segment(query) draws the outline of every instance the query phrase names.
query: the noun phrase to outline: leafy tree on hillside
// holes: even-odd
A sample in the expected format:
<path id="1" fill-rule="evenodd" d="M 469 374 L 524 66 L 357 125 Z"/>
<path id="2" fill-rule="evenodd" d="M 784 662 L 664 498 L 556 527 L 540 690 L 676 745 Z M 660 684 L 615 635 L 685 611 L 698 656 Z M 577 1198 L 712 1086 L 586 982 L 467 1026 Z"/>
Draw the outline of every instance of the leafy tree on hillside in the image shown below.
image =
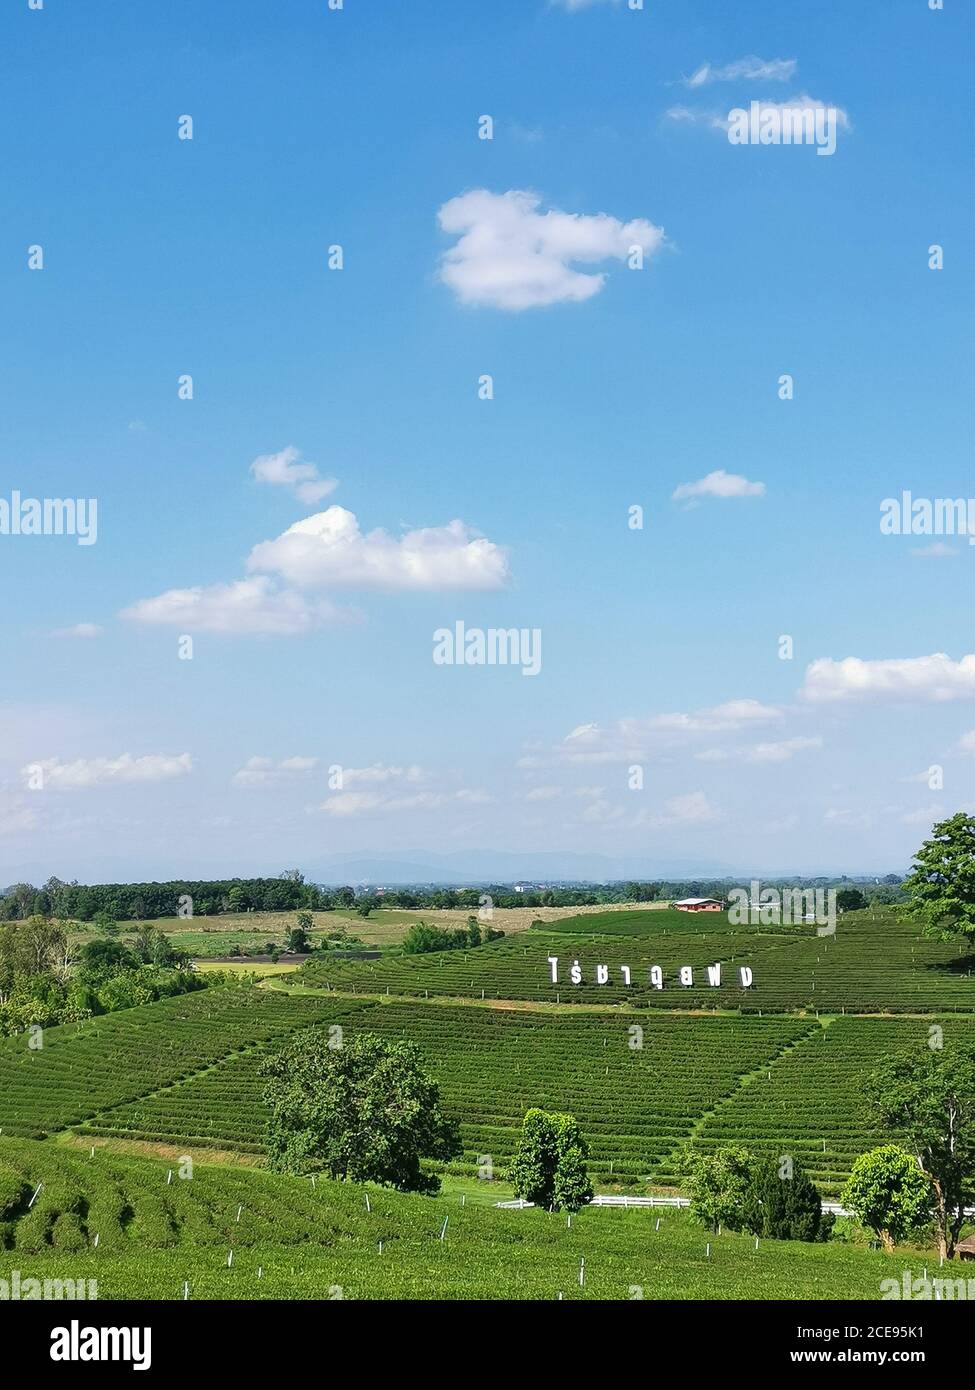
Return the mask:
<path id="1" fill-rule="evenodd" d="M 586 1166 L 588 1148 L 575 1117 L 569 1114 L 547 1112 L 533 1107 L 526 1113 L 517 1151 L 507 1176 L 512 1183 L 518 1196 L 553 1211 L 576 1211 L 593 1199 L 593 1189 Z"/>
<path id="2" fill-rule="evenodd" d="M 719 1147 L 711 1153 L 690 1152 L 683 1161 L 682 1170 L 687 1179 L 691 1213 L 707 1227 L 713 1230 L 722 1227 L 732 1231 L 741 1231 L 745 1225 L 747 1196 L 753 1177 L 755 1161 L 751 1153 L 741 1145 L 730 1144 Z"/>
<path id="3" fill-rule="evenodd" d="M 352 1041 L 336 1047 L 323 1030 L 313 1029 L 297 1035 L 282 1051 L 265 1060 L 260 1072 L 268 1079 L 263 1098 L 268 1109 L 267 1140 L 269 1167 L 296 1175 L 322 1169 L 335 1179 L 378 1182 L 406 1191 L 437 1192 L 440 1179 L 421 1170 L 422 1158 L 446 1160 L 461 1152 L 457 1124 L 442 1111 L 438 1084 L 425 1072 L 419 1050 L 409 1041 L 388 1042 L 373 1034 L 359 1034 Z"/>
<path id="4" fill-rule="evenodd" d="M 917 1053 L 907 1053 L 889 1059 L 868 1078 L 867 1093 L 880 1124 L 898 1131 L 931 1184 L 934 1196 L 934 1210 L 941 1256 L 951 1259 L 964 1221 L 964 1208 L 975 1201 L 975 1061 L 970 1055 L 950 1049 L 923 1048 Z"/>
<path id="5" fill-rule="evenodd" d="M 744 1226 L 754 1234 L 768 1238 L 800 1240 L 810 1242 L 829 1240 L 835 1218 L 831 1213 L 823 1213 L 819 1192 L 799 1163 L 791 1156 L 784 1155 L 762 1160 L 756 1165 L 743 1202 Z"/>
<path id="6" fill-rule="evenodd" d="M 841 1198 L 844 1205 L 854 1211 L 861 1223 L 876 1234 L 887 1250 L 892 1250 L 896 1242 L 922 1227 L 930 1220 L 933 1202 L 932 1182 L 922 1171 L 916 1159 L 899 1145 L 889 1144 L 860 1155 L 854 1164 Z"/>
<path id="7" fill-rule="evenodd" d="M 921 920 L 927 933 L 946 939 L 957 937 L 975 938 L 975 816 L 960 812 L 933 826 L 932 836 L 916 852 L 911 874 L 903 882 L 909 897 L 909 911 Z"/>
<path id="8" fill-rule="evenodd" d="M 867 906 L 867 900 L 862 891 L 854 888 L 844 888 L 837 891 L 836 898 L 836 906 L 841 911 L 849 911 L 862 909 Z"/>
<path id="9" fill-rule="evenodd" d="M 112 975 L 126 969 L 135 969 L 139 962 L 134 952 L 120 942 L 114 940 L 97 938 L 83 945 L 80 953 L 79 966 L 79 976 L 85 983 L 94 987 L 104 982 Z"/>
<path id="10" fill-rule="evenodd" d="M 301 954 L 306 953 L 311 949 L 310 943 L 305 929 L 299 925 L 289 931 L 285 948 L 290 952 Z"/>

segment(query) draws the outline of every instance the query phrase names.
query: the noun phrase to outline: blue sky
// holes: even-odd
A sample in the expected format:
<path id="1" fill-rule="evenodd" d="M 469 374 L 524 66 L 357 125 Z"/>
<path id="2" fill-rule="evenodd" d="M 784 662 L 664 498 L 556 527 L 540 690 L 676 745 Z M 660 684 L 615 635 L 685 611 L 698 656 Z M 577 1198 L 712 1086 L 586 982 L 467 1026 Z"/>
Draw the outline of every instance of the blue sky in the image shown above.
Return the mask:
<path id="1" fill-rule="evenodd" d="M 0 706 L 0 878 L 272 872 L 343 852 L 570 851 L 723 864 L 738 872 L 901 869 L 934 818 L 975 802 L 975 661 L 967 619 L 975 554 L 965 537 L 882 536 L 880 502 L 906 488 L 927 499 L 969 497 L 972 209 L 968 56 L 975 22 L 959 1 L 894 0 L 883 7 L 647 2 L 412 4 L 312 0 L 132 6 L 23 0 L 0 19 L 4 168 L 0 268 L 7 329 L 0 378 L 0 497 L 97 498 L 97 537 L 0 535 L 6 648 Z M 837 149 L 730 144 L 721 122 L 752 100 L 838 108 Z M 542 669 L 434 664 L 433 631 L 454 625 L 540 630 Z M 296 522 L 324 514 L 306 538 L 279 540 Z M 944 245 L 944 270 L 928 269 L 930 245 Z M 193 375 L 193 400 L 177 398 L 180 375 Z M 646 252 L 640 272 L 624 256 L 636 241 Z M 778 399 L 781 375 L 794 377 L 794 400 Z M 40 245 L 44 269 L 28 270 L 28 247 Z"/>

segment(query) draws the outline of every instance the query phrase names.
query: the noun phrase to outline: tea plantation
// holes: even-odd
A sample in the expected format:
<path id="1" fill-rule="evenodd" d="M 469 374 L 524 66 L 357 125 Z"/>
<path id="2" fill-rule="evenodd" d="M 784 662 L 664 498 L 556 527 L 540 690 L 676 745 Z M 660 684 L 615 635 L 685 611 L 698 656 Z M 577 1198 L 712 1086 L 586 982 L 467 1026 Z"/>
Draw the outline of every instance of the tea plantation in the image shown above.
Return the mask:
<path id="1" fill-rule="evenodd" d="M 847 1247 L 767 1241 L 725 1234 L 709 1237 L 683 1214 L 642 1210 L 585 1209 L 571 1220 L 539 1210 L 504 1211 L 462 1202 L 455 1196 L 425 1198 L 319 1180 L 316 1184 L 251 1170 L 196 1164 L 191 1178 L 171 1178 L 168 1163 L 96 1150 L 95 1156 L 48 1143 L 0 1139 L 0 1280 L 26 1298 L 24 1280 L 57 1281 L 96 1281 L 84 1292 L 99 1299 L 559 1299 L 877 1299 L 881 1279 L 899 1276 L 905 1258 Z"/>
<path id="2" fill-rule="evenodd" d="M 663 1009 L 739 1009 L 751 1012 L 811 1011 L 908 1013 L 955 1010 L 975 1014 L 975 953 L 969 947 L 920 937 L 916 924 L 897 920 L 893 913 L 853 913 L 840 917 L 835 936 L 817 936 L 815 928 L 785 932 L 719 924 L 717 931 L 674 931 L 665 924 L 652 931 L 650 924 L 672 914 L 651 911 L 596 915 L 568 919 L 472 950 L 387 958 L 379 961 L 308 961 L 299 974 L 303 982 L 322 989 L 428 997 L 436 995 L 478 999 L 541 1000 L 562 1003 L 620 1003 Z M 648 919 L 640 935 L 622 936 L 611 928 L 604 934 L 592 926 L 606 918 L 642 918 Z M 721 987 L 707 986 L 706 965 L 722 962 Z M 694 985 L 682 988 L 677 973 L 684 964 L 694 967 Z M 743 964 L 753 969 L 752 987 L 741 989 L 737 972 Z M 663 988 L 651 988 L 648 973 L 652 964 L 662 967 Z M 583 983 L 573 985 L 568 972 L 575 961 L 581 966 Z M 552 984 L 549 957 L 559 958 L 559 981 Z M 608 983 L 596 984 L 596 966 L 608 966 Z M 627 987 L 621 966 L 629 966 L 632 983 Z"/>

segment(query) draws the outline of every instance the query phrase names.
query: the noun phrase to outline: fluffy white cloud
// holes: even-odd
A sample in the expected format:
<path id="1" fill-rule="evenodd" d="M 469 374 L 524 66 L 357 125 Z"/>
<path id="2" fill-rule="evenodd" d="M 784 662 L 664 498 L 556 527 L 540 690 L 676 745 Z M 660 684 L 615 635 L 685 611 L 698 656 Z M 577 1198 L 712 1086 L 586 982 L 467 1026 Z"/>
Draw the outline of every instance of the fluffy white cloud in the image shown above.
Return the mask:
<path id="1" fill-rule="evenodd" d="M 715 82 L 747 80 L 766 81 L 788 81 L 794 74 L 798 65 L 796 59 L 779 59 L 765 60 L 753 55 L 740 59 L 722 66 L 715 66 L 708 62 L 703 63 L 690 77 L 683 79 L 684 85 L 691 88 L 699 88 Z"/>
<path id="2" fill-rule="evenodd" d="M 664 230 L 641 218 L 624 223 L 607 214 L 581 215 L 553 209 L 540 213 L 541 197 L 527 190 L 509 190 L 501 195 L 480 188 L 453 198 L 441 207 L 437 216 L 442 230 L 459 238 L 442 258 L 440 277 L 462 303 L 516 311 L 558 303 L 585 301 L 600 291 L 606 279 L 605 273 L 586 273 L 572 268 L 572 263 L 594 264 L 608 259 L 625 260 L 636 245 L 648 256 L 662 246 Z"/>
<path id="3" fill-rule="evenodd" d="M 460 520 L 453 520 L 445 526 L 410 530 L 398 540 L 380 528 L 363 535 L 354 513 L 335 505 L 295 523 L 278 538 L 255 545 L 248 560 L 249 570 L 272 571 L 301 587 L 344 586 L 415 590 L 490 589 L 501 587 L 509 576 L 504 549 L 488 540 L 477 536 Z"/>
<path id="4" fill-rule="evenodd" d="M 552 800 L 561 797 L 562 793 L 562 788 L 554 785 L 542 785 L 530 789 L 525 795 L 525 800 L 531 802 L 538 802 Z"/>
<path id="5" fill-rule="evenodd" d="M 324 600 L 312 602 L 294 591 L 277 588 L 267 576 L 256 576 L 246 579 L 184 589 L 171 589 L 155 597 L 138 601 L 120 613 L 124 619 L 146 625 L 176 626 L 189 633 L 202 632 L 242 635 L 292 636 L 306 634 L 326 623 L 348 619 L 349 613 Z"/>
<path id="6" fill-rule="evenodd" d="M 69 627 L 54 630 L 51 635 L 60 638 L 75 638 L 90 639 L 99 636 L 103 633 L 103 628 L 97 624 L 86 622 L 82 622 Z"/>
<path id="7" fill-rule="evenodd" d="M 292 757 L 276 761 L 267 757 L 256 756 L 249 759 L 234 775 L 232 781 L 237 786 L 250 789 L 267 787 L 280 784 L 312 770 L 318 765 L 319 760 L 314 757 Z"/>
<path id="8" fill-rule="evenodd" d="M 79 759 L 65 763 L 56 757 L 30 764 L 20 770 L 26 787 L 36 782 L 39 769 L 43 780 L 43 788 L 78 789 L 107 784 L 158 782 L 189 774 L 193 769 L 192 757 L 188 752 L 177 756 L 149 755 L 134 758 L 128 753 L 115 758 Z"/>
<path id="9" fill-rule="evenodd" d="M 300 462 L 300 451 L 293 446 L 288 446 L 279 452 L 257 457 L 250 466 L 251 473 L 260 482 L 291 487 L 300 501 L 309 505 L 317 504 L 337 488 L 337 480 L 321 478 L 317 466 L 309 462 Z"/>
<path id="10" fill-rule="evenodd" d="M 967 754 L 975 754 L 975 730 L 965 732 L 961 738 L 958 745 L 960 751 Z M 928 780 L 930 775 L 929 771 L 919 775 L 918 780 Z"/>
<path id="11" fill-rule="evenodd" d="M 790 760 L 796 753 L 809 749 L 822 747 L 823 741 L 820 737 L 797 736 L 787 740 L 763 742 L 736 749 L 712 749 L 701 752 L 695 755 L 698 760 L 711 762 L 730 761 L 741 761 L 753 763 L 778 763 Z"/>
<path id="12" fill-rule="evenodd" d="M 975 697 L 975 655 L 966 655 L 956 662 L 941 652 L 924 657 L 899 659 L 867 660 L 851 657 L 841 660 L 822 658 L 810 663 L 800 695 L 804 700 L 820 703 L 854 700 L 912 700 L 926 702 L 942 702 Z"/>
<path id="13" fill-rule="evenodd" d="M 764 495 L 766 490 L 765 484 L 761 482 L 751 482 L 743 476 L 728 473 L 723 468 L 712 472 L 696 482 L 683 484 L 677 487 L 672 495 L 672 499 L 678 501 L 703 497 L 726 498 L 738 498 Z"/>

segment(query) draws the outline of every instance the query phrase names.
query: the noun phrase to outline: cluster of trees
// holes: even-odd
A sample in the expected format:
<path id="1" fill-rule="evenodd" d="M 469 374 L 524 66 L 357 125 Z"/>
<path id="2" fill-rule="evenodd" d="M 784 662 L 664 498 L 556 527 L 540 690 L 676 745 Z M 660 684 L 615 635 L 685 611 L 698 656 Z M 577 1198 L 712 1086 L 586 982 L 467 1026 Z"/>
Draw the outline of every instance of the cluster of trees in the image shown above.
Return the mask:
<path id="1" fill-rule="evenodd" d="M 207 981 L 186 969 L 186 958 L 172 948 L 167 938 L 146 923 L 139 930 L 131 947 L 105 937 L 86 943 L 75 961 L 64 924 L 36 915 L 21 922 L 0 924 L 0 1035 L 16 1034 L 36 1025 L 47 1027 L 121 1009 L 171 995 L 206 987 Z"/>
<path id="2" fill-rule="evenodd" d="M 436 1193 L 441 1180 L 423 1166 L 430 1161 L 447 1161 L 462 1152 L 457 1120 L 444 1112 L 438 1083 L 427 1074 L 417 1045 L 406 1041 L 389 1041 L 370 1033 L 358 1034 L 346 1044 L 341 1028 L 312 1028 L 295 1036 L 285 1048 L 267 1058 L 260 1069 L 266 1083 L 263 1098 L 267 1111 L 265 1134 L 269 1168 L 299 1176 L 320 1170 L 334 1179 L 380 1183 L 403 1191 Z M 574 1116 L 530 1109 L 525 1117 L 519 1144 L 508 1175 L 518 1195 L 548 1209 L 574 1211 L 590 1201 L 594 1192 L 586 1167 L 588 1149 Z"/>
<path id="3" fill-rule="evenodd" d="M 330 897 L 313 884 L 306 884 L 298 870 L 289 870 L 277 878 L 266 878 L 192 881 L 188 880 L 148 883 L 85 885 L 64 882 L 52 876 L 41 889 L 25 883 L 11 886 L 0 900 L 0 920 L 12 920 L 38 915 L 92 922 L 101 917 L 115 921 L 156 919 L 177 916 L 181 903 L 192 902 L 192 916 L 206 916 L 251 910 L 287 911 L 299 908 L 326 909 L 331 905 Z"/>
<path id="4" fill-rule="evenodd" d="M 416 954 L 474 947 L 504 937 L 504 931 L 487 927 L 482 929 L 476 918 L 471 916 L 466 928 L 449 929 L 418 923 L 411 927 L 404 938 L 402 948 L 405 954 Z"/>
<path id="5" fill-rule="evenodd" d="M 823 1211 L 819 1192 L 800 1164 L 789 1156 L 757 1158 L 741 1145 L 725 1145 L 708 1154 L 690 1153 L 684 1161 L 684 1173 L 690 1194 L 691 1212 L 704 1224 L 714 1230 L 748 1231 L 764 1238 L 800 1240 L 812 1242 L 829 1240 L 835 1220 L 833 1214 Z"/>
<path id="6" fill-rule="evenodd" d="M 953 1257 L 967 1210 L 975 1201 L 975 1057 L 965 1051 L 938 1047 L 891 1057 L 868 1078 L 865 1091 L 877 1127 L 896 1131 L 902 1142 L 888 1143 L 858 1157 L 840 1200 L 888 1249 L 907 1236 L 935 1237 L 943 1259 Z M 818 1192 L 798 1163 L 788 1156 L 758 1160 L 742 1146 L 725 1145 L 707 1154 L 692 1152 L 684 1162 L 693 1213 L 708 1227 L 750 1231 L 758 1235 L 811 1241 L 829 1239 L 833 1217 L 822 1211 Z"/>

